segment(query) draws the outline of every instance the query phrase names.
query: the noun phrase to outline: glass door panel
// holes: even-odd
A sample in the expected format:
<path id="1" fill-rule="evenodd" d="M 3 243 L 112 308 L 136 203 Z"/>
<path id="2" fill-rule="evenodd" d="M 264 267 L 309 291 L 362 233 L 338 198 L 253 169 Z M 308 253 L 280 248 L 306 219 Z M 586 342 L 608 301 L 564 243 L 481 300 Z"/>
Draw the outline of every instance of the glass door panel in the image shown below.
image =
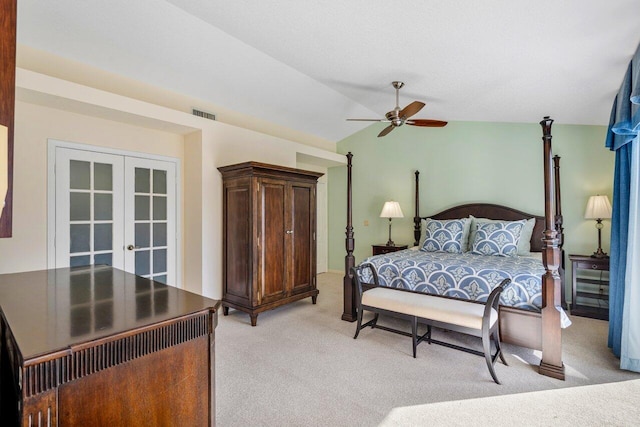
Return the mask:
<path id="1" fill-rule="evenodd" d="M 132 192 L 126 196 L 132 201 L 131 208 L 126 207 L 126 217 L 132 219 L 126 221 L 130 231 L 126 233 L 128 237 L 126 259 L 127 265 L 135 274 L 150 278 L 159 282 L 175 285 L 176 269 L 175 231 L 176 213 L 175 190 L 175 164 L 169 162 L 132 158 L 126 158 L 126 176 L 134 183 Z"/>
<path id="2" fill-rule="evenodd" d="M 122 251 L 123 235 L 113 231 L 123 228 L 123 185 L 122 181 L 124 162 L 122 156 L 104 154 L 61 148 L 57 148 L 56 156 L 56 267 L 102 264 L 123 268 L 124 258 Z"/>

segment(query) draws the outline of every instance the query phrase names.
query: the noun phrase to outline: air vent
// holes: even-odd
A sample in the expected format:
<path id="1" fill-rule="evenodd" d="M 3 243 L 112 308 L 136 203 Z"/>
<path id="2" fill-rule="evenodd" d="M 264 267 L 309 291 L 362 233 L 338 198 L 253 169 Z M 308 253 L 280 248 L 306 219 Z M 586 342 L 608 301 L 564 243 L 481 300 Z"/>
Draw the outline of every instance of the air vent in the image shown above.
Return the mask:
<path id="1" fill-rule="evenodd" d="M 215 114 L 199 110 L 194 108 L 193 110 L 192 108 L 192 114 L 196 116 L 211 120 L 216 120 L 215 115 Z"/>

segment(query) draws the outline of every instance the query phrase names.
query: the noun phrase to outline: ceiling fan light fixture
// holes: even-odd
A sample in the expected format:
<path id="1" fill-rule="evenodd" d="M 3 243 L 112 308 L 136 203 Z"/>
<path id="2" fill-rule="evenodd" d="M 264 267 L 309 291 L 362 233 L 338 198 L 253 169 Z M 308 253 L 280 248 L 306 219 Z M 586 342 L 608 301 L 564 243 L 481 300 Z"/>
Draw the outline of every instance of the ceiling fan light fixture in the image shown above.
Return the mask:
<path id="1" fill-rule="evenodd" d="M 399 116 L 399 112 L 398 110 L 395 110 L 388 112 L 385 116 L 388 121 L 394 126 L 401 126 L 404 122 L 404 120 L 400 117 Z"/>

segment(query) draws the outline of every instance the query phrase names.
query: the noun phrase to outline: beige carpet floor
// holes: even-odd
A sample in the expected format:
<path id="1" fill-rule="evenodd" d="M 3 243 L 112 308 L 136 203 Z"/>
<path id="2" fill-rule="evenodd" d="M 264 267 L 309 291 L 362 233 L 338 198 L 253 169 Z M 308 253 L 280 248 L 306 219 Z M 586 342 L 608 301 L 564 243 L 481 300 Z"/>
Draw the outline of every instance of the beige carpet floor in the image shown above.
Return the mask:
<path id="1" fill-rule="evenodd" d="M 572 326 L 563 332 L 563 356 L 566 367 L 566 381 L 560 381 L 537 374 L 540 352 L 505 344 L 505 356 L 510 366 L 497 365 L 496 372 L 503 384 L 499 386 L 492 381 L 483 358 L 437 345 L 420 344 L 416 360 L 411 357 L 411 343 L 409 338 L 379 330 L 364 329 L 354 341 L 355 324 L 342 321 L 342 276 L 334 273 L 326 273 L 318 276 L 319 298 L 316 306 L 308 299 L 258 315 L 258 327 L 251 327 L 248 315 L 231 309 L 229 316 L 221 316 L 216 333 L 216 378 L 217 422 L 219 426 L 316 426 L 441 425 L 640 425 L 640 374 L 620 370 L 618 361 L 607 347 L 607 322 L 574 316 Z M 480 348 L 477 338 L 437 330 L 434 337 Z M 382 319 L 386 324 L 409 328 L 400 321 Z"/>

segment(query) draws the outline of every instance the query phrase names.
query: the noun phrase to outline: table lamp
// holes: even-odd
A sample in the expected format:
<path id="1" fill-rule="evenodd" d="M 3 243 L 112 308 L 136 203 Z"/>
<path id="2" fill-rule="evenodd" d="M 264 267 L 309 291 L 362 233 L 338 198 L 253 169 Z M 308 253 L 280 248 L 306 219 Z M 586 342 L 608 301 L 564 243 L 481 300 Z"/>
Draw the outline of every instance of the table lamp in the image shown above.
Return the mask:
<path id="1" fill-rule="evenodd" d="M 389 218 L 389 239 L 386 246 L 395 246 L 395 244 L 391 238 L 391 232 L 392 218 L 403 218 L 403 214 L 401 209 L 399 203 L 394 201 L 387 201 L 384 205 L 380 214 L 381 218 Z"/>
<path id="2" fill-rule="evenodd" d="M 585 219 L 596 219 L 596 227 L 598 231 L 598 246 L 597 251 L 592 254 L 591 257 L 598 258 L 606 258 L 609 256 L 601 249 L 601 229 L 603 228 L 602 219 L 610 219 L 612 214 L 612 208 L 608 198 L 606 195 L 596 195 L 589 198 L 585 212 Z"/>

